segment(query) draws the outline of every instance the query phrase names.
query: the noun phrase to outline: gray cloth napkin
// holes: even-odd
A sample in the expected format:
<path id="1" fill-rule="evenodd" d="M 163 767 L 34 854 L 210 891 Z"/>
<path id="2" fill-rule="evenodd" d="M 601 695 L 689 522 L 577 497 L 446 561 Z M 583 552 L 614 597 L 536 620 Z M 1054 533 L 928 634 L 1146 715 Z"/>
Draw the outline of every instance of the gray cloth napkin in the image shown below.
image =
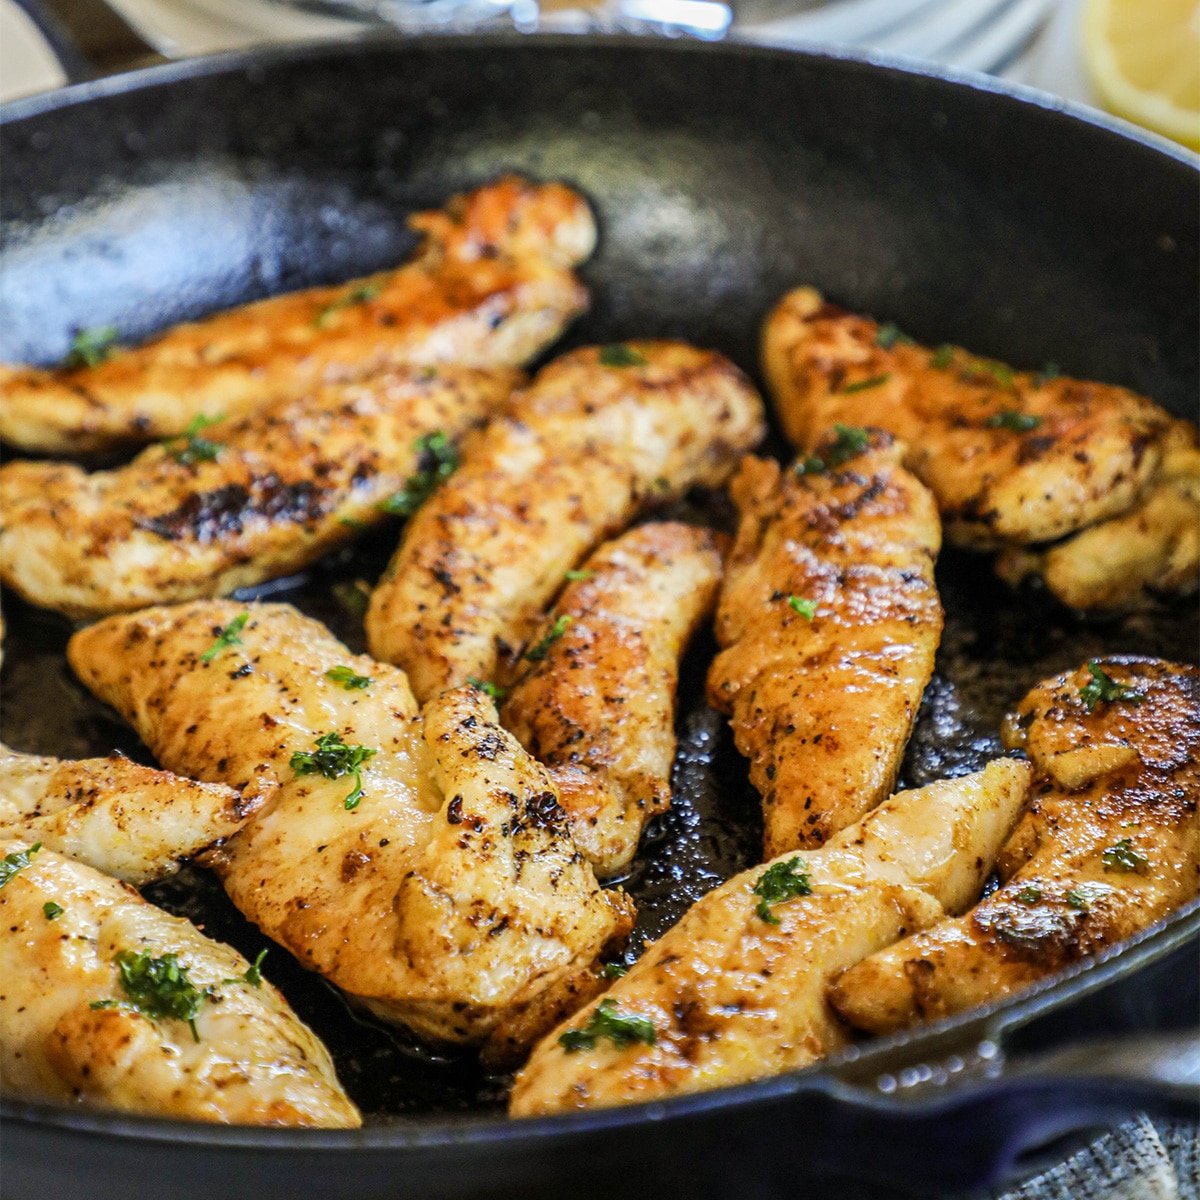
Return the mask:
<path id="1" fill-rule="evenodd" d="M 1144 1115 L 1105 1134 L 1063 1162 L 1031 1178 L 1015 1188 L 992 1194 L 995 1200 L 1197 1200 L 1200 1163 L 1200 1133 L 1195 1122 L 1153 1122 Z"/>

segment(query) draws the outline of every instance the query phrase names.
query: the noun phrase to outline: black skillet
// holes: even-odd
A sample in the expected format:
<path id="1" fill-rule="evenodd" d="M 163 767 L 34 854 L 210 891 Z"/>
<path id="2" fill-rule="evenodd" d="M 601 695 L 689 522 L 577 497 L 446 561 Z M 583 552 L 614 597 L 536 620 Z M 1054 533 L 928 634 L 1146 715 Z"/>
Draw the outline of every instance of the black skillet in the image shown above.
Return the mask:
<path id="1" fill-rule="evenodd" d="M 593 198 L 603 230 L 600 252 L 584 271 L 596 302 L 569 342 L 665 334 L 721 348 L 753 372 L 757 331 L 765 311 L 788 286 L 810 280 L 842 304 L 896 320 L 916 337 L 1131 385 L 1193 416 L 1197 386 L 1197 169 L 1184 152 L 983 78 L 955 79 L 857 60 L 727 45 L 496 36 L 293 48 L 195 60 L 9 105 L 0 134 L 4 174 L 2 359 L 55 361 L 76 327 L 113 323 L 130 339 L 181 319 L 276 291 L 367 272 L 396 262 L 412 246 L 403 216 L 508 169 L 571 180 Z M 213 1128 L 7 1103 L 2 1178 L 9 1197 L 355 1197 L 867 1196 L 855 1179 L 914 1189 L 979 1186 L 1012 1176 L 1038 1148 L 1134 1111 L 1193 1112 L 1199 911 L 1193 906 L 1116 952 L 1007 1005 L 856 1049 L 813 1069 L 747 1086 L 636 1108 L 517 1123 L 502 1117 L 503 1080 L 483 1078 L 467 1058 L 433 1055 L 350 1015 L 330 990 L 275 951 L 266 971 L 329 1044 L 368 1124 L 358 1133 Z M 1106 649 L 1195 658 L 1195 610 L 1190 605 L 1096 626 L 1078 622 L 1038 594 L 1005 592 L 980 561 L 947 553 L 938 572 L 951 620 L 902 783 L 970 770 L 996 751 L 998 718 L 1035 680 Z M 700 697 L 705 646 L 698 649 L 682 690 L 675 810 L 652 833 L 629 885 L 642 906 L 641 935 L 660 933 L 693 898 L 754 857 L 759 828 L 743 765 Z M 5 682 L 5 740 L 23 749 L 74 755 L 138 746 L 118 720 L 84 695 L 61 661 L 66 625 L 13 604 Z M 392 532 L 318 569 L 285 593 L 354 641 L 358 625 L 332 599 L 336 582 L 376 571 Z M 150 895 L 251 952 L 262 943 L 200 872 L 188 872 Z"/>

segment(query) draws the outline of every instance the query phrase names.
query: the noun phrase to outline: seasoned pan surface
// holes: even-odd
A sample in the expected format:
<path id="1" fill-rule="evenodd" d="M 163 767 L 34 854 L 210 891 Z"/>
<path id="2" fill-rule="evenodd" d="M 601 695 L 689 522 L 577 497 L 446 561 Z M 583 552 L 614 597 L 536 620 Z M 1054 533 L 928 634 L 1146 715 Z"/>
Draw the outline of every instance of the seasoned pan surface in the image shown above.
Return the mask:
<path id="1" fill-rule="evenodd" d="M 1197 174 L 1188 163 L 1111 131 L 989 91 L 857 62 L 734 47 L 664 46 L 624 40 L 476 39 L 279 52 L 165 70 L 137 85 L 103 84 L 73 100 L 17 105 L 0 135 L 6 170 L 0 359 L 55 361 L 77 327 L 112 323 L 133 339 L 172 322 L 277 291 L 361 274 L 397 262 L 412 245 L 403 217 L 509 169 L 569 180 L 593 199 L 603 232 L 599 254 L 583 271 L 596 303 L 563 344 L 668 334 L 719 348 L 754 374 L 760 320 L 787 287 L 810 281 L 841 304 L 895 320 L 922 341 L 950 341 L 1030 367 L 1052 360 L 1068 372 L 1131 385 L 1181 413 L 1192 411 L 1196 387 Z M 972 770 L 997 751 L 999 719 L 1033 682 L 1106 650 L 1195 659 L 1194 606 L 1186 605 L 1100 624 L 1077 621 L 1038 592 L 1009 593 L 981 559 L 946 551 L 938 572 L 949 619 L 938 664 L 902 774 L 905 787 Z M 673 812 L 657 821 L 626 884 L 642 912 L 630 955 L 717 882 L 758 857 L 759 807 L 722 723 L 703 703 L 703 673 L 712 645 L 694 649 L 682 681 Z M 343 1080 L 372 1123 L 438 1112 L 499 1112 L 506 1080 L 482 1076 L 469 1058 L 436 1055 L 351 1012 L 327 986 L 275 950 L 265 970 L 330 1046 Z M 76 756 L 119 748 L 145 759 L 145 749 L 74 681 L 62 657 L 68 626 L 15 603 L 9 606 L 1 735 L 21 750 Z M 270 593 L 326 621 L 357 649 L 361 623 L 335 595 L 346 581 L 375 578 L 394 543 L 394 529 Z M 264 944 L 203 872 L 189 869 L 148 894 L 251 954 Z M 697 496 L 684 509 L 693 519 L 729 520 L 721 500 Z"/>

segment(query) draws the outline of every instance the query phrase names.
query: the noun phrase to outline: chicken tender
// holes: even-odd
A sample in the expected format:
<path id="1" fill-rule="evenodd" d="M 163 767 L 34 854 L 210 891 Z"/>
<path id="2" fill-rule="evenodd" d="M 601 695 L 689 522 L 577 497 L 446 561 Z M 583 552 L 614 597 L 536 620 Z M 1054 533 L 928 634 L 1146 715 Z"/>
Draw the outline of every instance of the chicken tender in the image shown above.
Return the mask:
<path id="1" fill-rule="evenodd" d="M 1163 462 L 1158 476 L 1129 511 L 1090 527 L 1047 549 L 1016 548 L 1001 555 L 996 566 L 1001 577 L 1014 584 L 1031 575 L 1040 575 L 1048 588 L 1063 604 L 1082 611 L 1121 612 L 1142 607 L 1155 595 L 1191 595 L 1200 585 L 1200 453 L 1195 426 L 1177 420 L 1164 440 Z"/>
<path id="2" fill-rule="evenodd" d="M 274 397 L 303 394 L 319 384 L 355 379 L 398 364 L 436 365 L 449 362 L 487 368 L 519 366 L 539 354 L 587 305 L 587 292 L 571 271 L 594 250 L 596 224 L 584 198 L 562 184 L 538 184 L 511 175 L 449 202 L 444 210 L 415 214 L 409 223 L 423 240 L 412 263 L 362 279 L 290 293 L 174 327 L 137 348 L 92 354 L 95 365 L 56 368 L 0 367 L 0 438 L 22 449 L 70 456 L 181 435 L 197 416 L 235 418 Z"/>
<path id="3" fill-rule="evenodd" d="M 272 403 L 250 414 L 147 449 L 125 467 L 89 474 L 67 463 L 16 461 L 0 468 L 0 580 L 34 604 L 85 617 L 222 594 L 296 571 L 354 537 L 361 528 L 387 519 L 379 505 L 429 469 L 429 437 L 446 446 L 502 403 L 519 377 L 513 372 L 446 367 L 401 369 L 360 384 L 340 384 Z"/>
<path id="4" fill-rule="evenodd" d="M 419 700 L 474 678 L 505 682 L 568 570 L 647 507 L 681 495 L 693 486 L 720 486 L 743 452 L 759 442 L 764 430 L 761 401 L 743 375 L 723 356 L 675 342 L 637 342 L 624 345 L 581 349 L 556 360 L 539 373 L 529 389 L 514 396 L 509 411 L 467 442 L 460 469 L 407 526 L 400 547 L 372 596 L 365 624 L 373 655 L 404 667 Z"/>
<path id="5" fill-rule="evenodd" d="M 75 761 L 18 753 L 0 745 L 0 836 L 36 842 L 137 886 L 177 870 L 180 860 L 234 834 L 270 797 L 274 785 L 257 779 L 242 793 L 220 784 L 206 784 L 140 765 L 120 755 Z"/>
<path id="6" fill-rule="evenodd" d="M 27 841 L 6 839 L 0 842 L 5 867 L 0 897 L 0 1084 L 6 1096 L 180 1119 L 233 1124 L 352 1128 L 361 1125 L 359 1113 L 340 1087 L 328 1052 L 272 985 L 239 953 L 200 934 L 194 926 L 147 903 L 131 887 L 45 847 L 34 849 Z"/>
<path id="7" fill-rule="evenodd" d="M 618 874 L 630 864 L 646 822 L 671 804 L 670 774 L 675 752 L 674 711 L 680 658 L 690 638 L 712 610 L 721 576 L 721 538 L 710 531 L 676 523 L 645 524 L 602 546 L 574 573 L 527 658 L 534 660 L 501 710 L 502 722 L 549 771 L 570 821 L 574 841 L 602 878 Z"/>
<path id="8" fill-rule="evenodd" d="M 786 856 L 738 875 L 704 897 L 598 1001 L 588 1006 L 540 1043 L 516 1081 L 509 1110 L 516 1116 L 634 1103 L 749 1081 L 802 1067 L 849 1042 L 849 1036 L 824 1001 L 825 985 L 839 970 L 913 930 L 966 907 L 976 897 L 996 853 L 1018 817 L 1026 795 L 1029 765 L 1003 758 L 978 774 L 900 793 L 813 854 Z"/>
<path id="9" fill-rule="evenodd" d="M 1038 685 L 1023 699 L 1006 730 L 1007 743 L 1025 748 L 1037 770 L 1031 806 L 998 860 L 1003 886 L 962 918 L 938 924 L 863 961 L 844 974 L 831 990 L 831 1001 L 842 1016 L 858 1028 L 879 1034 L 1004 998 L 1147 927 L 1195 896 L 1200 884 L 1200 669 L 1147 658 L 1110 656 Z"/>
<path id="10" fill-rule="evenodd" d="M 790 850 L 817 847 L 886 798 L 891 791 L 931 672 L 944 620 L 933 572 L 941 534 L 933 499 L 923 485 L 900 466 L 902 448 L 885 433 L 842 428 L 789 470 L 772 461 L 747 458 L 730 486 L 740 522 L 718 603 L 716 633 L 723 648 L 708 672 L 708 698 L 714 707 L 730 715 L 737 748 L 750 759 L 751 780 L 763 797 L 765 858 Z"/>
<path id="11" fill-rule="evenodd" d="M 164 766 L 233 785 L 268 774 L 281 784 L 274 800 L 219 851 L 215 865 L 233 902 L 271 937 L 379 1016 L 446 1042 L 476 1043 L 533 1005 L 552 1011 L 547 995 L 573 986 L 608 946 L 620 944 L 632 923 L 632 908 L 624 894 L 603 891 L 570 839 L 565 818 L 548 775 L 497 722 L 491 701 L 472 687 L 449 693 L 420 715 L 402 671 L 349 652 L 324 627 L 284 605 L 207 601 L 110 618 L 75 635 L 68 648 L 69 661 L 86 685 L 125 715 Z"/>
<path id="12" fill-rule="evenodd" d="M 826 303 L 815 289 L 804 287 L 787 294 L 768 318 L 763 335 L 764 371 L 786 433 L 797 446 L 806 450 L 835 422 L 882 427 L 906 443 L 905 465 L 934 492 L 951 543 L 985 549 L 1050 541 L 1129 509 L 1158 473 L 1170 415 L 1149 400 L 1121 387 L 1016 371 L 950 346 L 931 352 L 894 331 Z"/>

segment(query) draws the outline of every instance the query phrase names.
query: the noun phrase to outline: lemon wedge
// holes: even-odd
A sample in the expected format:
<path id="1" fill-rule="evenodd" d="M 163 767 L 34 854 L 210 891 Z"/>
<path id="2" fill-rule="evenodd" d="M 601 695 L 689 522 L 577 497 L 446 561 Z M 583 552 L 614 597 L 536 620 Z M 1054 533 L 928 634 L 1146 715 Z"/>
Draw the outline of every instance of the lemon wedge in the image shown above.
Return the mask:
<path id="1" fill-rule="evenodd" d="M 1093 82 L 1105 107 L 1114 113 L 1193 148 L 1200 149 L 1200 0 L 1088 0 L 1084 21 L 1084 55 Z"/>

